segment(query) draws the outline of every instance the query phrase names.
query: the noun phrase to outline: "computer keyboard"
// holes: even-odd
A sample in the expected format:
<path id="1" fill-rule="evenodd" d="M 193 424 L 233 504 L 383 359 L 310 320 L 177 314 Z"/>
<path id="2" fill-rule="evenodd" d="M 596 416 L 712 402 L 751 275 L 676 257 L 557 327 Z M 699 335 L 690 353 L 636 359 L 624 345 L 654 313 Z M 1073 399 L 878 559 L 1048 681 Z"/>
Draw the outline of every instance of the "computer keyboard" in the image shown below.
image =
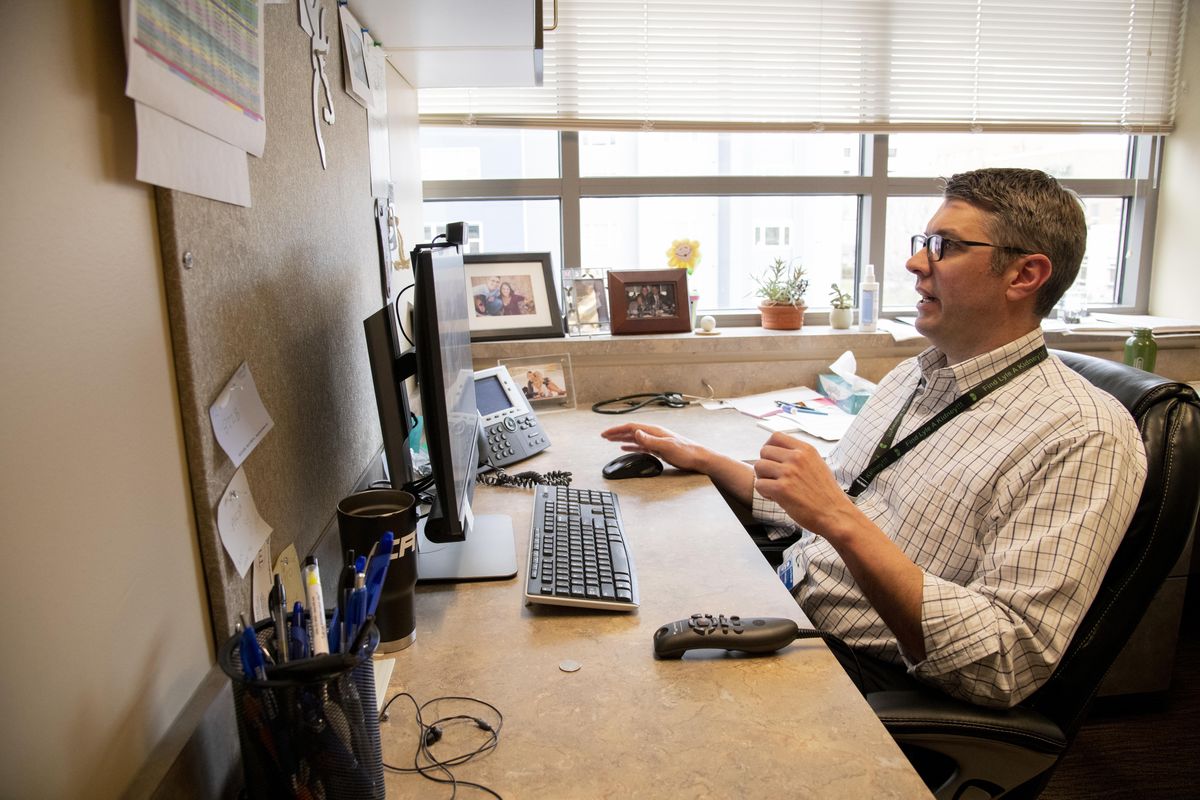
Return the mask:
<path id="1" fill-rule="evenodd" d="M 626 545 L 616 494 L 608 491 L 537 485 L 535 493 L 535 506 L 532 521 L 526 591 L 527 602 L 626 611 L 635 609 L 640 604 L 633 560 Z"/>

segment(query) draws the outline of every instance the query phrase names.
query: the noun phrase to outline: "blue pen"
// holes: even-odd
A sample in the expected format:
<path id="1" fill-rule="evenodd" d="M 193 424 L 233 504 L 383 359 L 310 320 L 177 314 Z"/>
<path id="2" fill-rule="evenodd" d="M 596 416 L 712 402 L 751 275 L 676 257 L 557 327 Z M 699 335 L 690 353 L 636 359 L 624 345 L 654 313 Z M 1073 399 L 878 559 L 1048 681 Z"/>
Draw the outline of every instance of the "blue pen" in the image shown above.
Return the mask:
<path id="1" fill-rule="evenodd" d="M 775 403 L 779 408 L 791 413 L 805 413 L 821 415 L 827 415 L 827 412 L 822 411 L 808 407 L 802 402 L 798 404 L 786 402 L 787 401 L 776 400 Z"/>
<path id="2" fill-rule="evenodd" d="M 260 651 L 256 633 L 252 626 L 244 625 L 241 634 L 240 655 L 244 672 L 248 680 L 266 680 L 265 662 Z"/>
<path id="3" fill-rule="evenodd" d="M 390 531 L 384 533 L 369 557 L 365 573 L 366 593 L 366 604 L 364 616 L 375 614 L 392 554 L 394 539 L 394 534 Z"/>
<path id="4" fill-rule="evenodd" d="M 302 659 L 308 657 L 308 646 L 304 607 L 302 601 L 296 601 L 293 608 L 291 623 L 289 630 L 289 654 L 291 659 Z"/>

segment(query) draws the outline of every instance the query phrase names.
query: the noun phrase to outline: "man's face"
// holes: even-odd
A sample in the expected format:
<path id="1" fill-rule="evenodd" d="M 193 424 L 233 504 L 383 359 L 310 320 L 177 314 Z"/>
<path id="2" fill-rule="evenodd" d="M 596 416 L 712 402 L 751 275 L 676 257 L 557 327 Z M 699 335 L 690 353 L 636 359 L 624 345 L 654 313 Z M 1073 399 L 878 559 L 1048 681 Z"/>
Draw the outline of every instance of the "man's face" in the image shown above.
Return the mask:
<path id="1" fill-rule="evenodd" d="M 990 351 L 997 330 L 1009 314 L 1006 287 L 1011 268 L 997 276 L 991 269 L 994 248 L 958 246 L 945 242 L 941 261 L 930 263 L 927 250 L 920 251 L 906 262 L 906 268 L 916 276 L 916 290 L 922 296 L 917 305 L 916 329 L 947 355 L 952 363 Z M 985 228 L 986 213 L 961 200 L 949 199 L 944 202 L 926 227 L 925 235 L 939 234 L 949 239 L 992 242 Z"/>
<path id="2" fill-rule="evenodd" d="M 487 281 L 487 285 L 489 292 L 494 292 L 498 290 L 501 282 L 498 276 L 490 276 Z"/>

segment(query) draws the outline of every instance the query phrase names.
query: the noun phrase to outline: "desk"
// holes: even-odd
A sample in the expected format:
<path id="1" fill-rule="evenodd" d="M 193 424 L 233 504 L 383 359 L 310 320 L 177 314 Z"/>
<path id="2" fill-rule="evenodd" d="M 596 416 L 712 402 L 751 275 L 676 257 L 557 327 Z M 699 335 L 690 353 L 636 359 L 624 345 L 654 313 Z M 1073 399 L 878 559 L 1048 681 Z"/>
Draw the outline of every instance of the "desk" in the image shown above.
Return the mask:
<path id="1" fill-rule="evenodd" d="M 505 716 L 499 747 L 486 757 L 455 769 L 457 778 L 483 783 L 507 798 L 929 797 L 923 784 L 821 640 L 800 640 L 774 656 L 757 658 L 707 651 L 676 661 L 656 661 L 652 654 L 652 633 L 662 624 L 700 611 L 790 617 L 806 627 L 810 624 L 707 477 L 670 470 L 657 478 L 607 482 L 600 475 L 600 467 L 620 451 L 599 437 L 599 431 L 622 420 L 658 423 L 742 457 L 752 457 L 767 434 L 742 414 L 691 407 L 683 410 L 655 409 L 614 418 L 582 409 L 541 415 L 553 447 L 519 466 L 538 471 L 571 470 L 577 487 L 615 489 L 638 574 L 641 606 L 635 614 L 618 614 L 522 604 L 532 498 L 530 490 L 477 487 L 477 512 L 511 514 L 517 541 L 519 575 L 511 581 L 417 587 L 415 643 L 398 654 L 387 698 L 404 689 L 424 701 L 440 695 L 471 695 L 496 704 Z M 410 703 L 397 700 L 381 727 L 385 763 L 410 766 L 417 741 Z M 388 772 L 388 796 L 448 797 L 449 790 L 421 778 Z M 447 757 L 473 733 L 464 725 L 445 746 Z M 583 665 L 573 674 L 558 669 L 565 659 Z"/>

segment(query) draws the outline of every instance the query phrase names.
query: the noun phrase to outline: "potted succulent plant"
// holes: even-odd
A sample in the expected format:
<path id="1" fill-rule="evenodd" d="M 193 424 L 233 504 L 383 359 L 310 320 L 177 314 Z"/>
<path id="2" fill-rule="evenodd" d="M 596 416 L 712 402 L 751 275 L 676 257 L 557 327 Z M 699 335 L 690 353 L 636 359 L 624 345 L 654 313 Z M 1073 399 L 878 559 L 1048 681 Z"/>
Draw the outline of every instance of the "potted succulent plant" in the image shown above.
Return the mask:
<path id="1" fill-rule="evenodd" d="M 798 264 L 790 265 L 777 257 L 773 263 L 761 275 L 752 277 L 758 287 L 755 293 L 760 299 L 759 309 L 761 314 L 763 329 L 796 330 L 802 328 L 804 311 L 806 310 L 805 299 L 808 283 L 802 266 Z"/>
<path id="2" fill-rule="evenodd" d="M 837 283 L 832 283 L 830 324 L 833 329 L 849 329 L 853 320 L 853 311 L 852 307 L 853 299 L 851 295 L 842 291 Z"/>

